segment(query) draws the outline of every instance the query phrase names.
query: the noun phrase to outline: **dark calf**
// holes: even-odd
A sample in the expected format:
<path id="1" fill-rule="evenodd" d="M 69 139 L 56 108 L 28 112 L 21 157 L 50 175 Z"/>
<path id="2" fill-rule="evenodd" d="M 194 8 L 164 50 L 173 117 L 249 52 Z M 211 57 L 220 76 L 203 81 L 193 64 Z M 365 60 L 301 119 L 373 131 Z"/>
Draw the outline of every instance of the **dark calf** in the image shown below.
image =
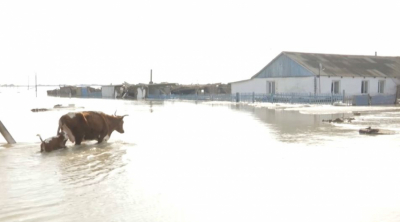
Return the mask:
<path id="1" fill-rule="evenodd" d="M 40 139 L 42 143 L 40 144 L 41 150 L 39 151 L 43 152 L 45 151 L 47 152 L 51 152 L 51 151 L 63 148 L 66 148 L 65 144 L 66 144 L 68 138 L 66 137 L 65 133 L 59 133 L 57 136 L 51 137 L 43 141 L 40 135 L 38 133 L 37 135 Z"/>

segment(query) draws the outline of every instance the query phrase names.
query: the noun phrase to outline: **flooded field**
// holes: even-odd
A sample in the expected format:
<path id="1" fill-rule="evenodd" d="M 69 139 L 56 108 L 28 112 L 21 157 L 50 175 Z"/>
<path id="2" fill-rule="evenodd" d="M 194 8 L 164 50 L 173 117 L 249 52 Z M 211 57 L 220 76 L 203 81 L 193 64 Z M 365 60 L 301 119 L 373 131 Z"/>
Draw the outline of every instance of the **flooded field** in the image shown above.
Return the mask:
<path id="1" fill-rule="evenodd" d="M 45 96 L 45 88 L 40 88 L 36 99 L 33 90 L 0 88 L 0 119 L 18 143 L 14 145 L 7 145 L 4 139 L 0 136 L 0 221 L 164 221 L 199 222 L 242 221 L 302 221 L 313 222 L 328 221 L 391 222 L 400 220 L 400 111 L 399 107 L 362 108 L 362 115 L 356 116 L 352 123 L 332 124 L 321 120 L 341 117 L 352 117 L 353 108 L 341 107 L 267 106 L 224 103 L 159 102 L 94 99 L 54 98 Z M 69 110 L 59 110 L 33 113 L 31 108 L 50 108 L 57 104 L 73 104 L 81 110 L 91 110 L 130 115 L 125 117 L 124 134 L 114 132 L 108 142 L 98 145 L 93 140 L 76 147 L 68 141 L 67 148 L 49 153 L 40 153 L 38 133 L 47 138 L 56 135 L 58 119 Z M 395 130 L 395 135 L 375 136 L 359 135 L 358 130 L 369 126 Z"/>

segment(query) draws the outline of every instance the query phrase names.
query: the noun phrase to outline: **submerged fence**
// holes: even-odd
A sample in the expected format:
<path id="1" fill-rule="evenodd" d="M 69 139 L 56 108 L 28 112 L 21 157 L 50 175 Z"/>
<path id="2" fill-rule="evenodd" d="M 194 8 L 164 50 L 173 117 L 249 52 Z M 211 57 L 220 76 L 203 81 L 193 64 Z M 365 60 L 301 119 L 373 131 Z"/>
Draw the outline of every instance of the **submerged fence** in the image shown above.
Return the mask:
<path id="1" fill-rule="evenodd" d="M 235 95 L 233 94 L 201 94 L 195 95 L 197 94 L 184 95 L 180 95 L 173 94 L 169 95 L 148 95 L 147 99 L 154 100 L 190 100 L 209 101 L 235 101 Z"/>
<path id="2" fill-rule="evenodd" d="M 248 93 L 244 94 L 239 94 L 239 101 L 248 102 L 259 102 L 282 103 L 288 103 L 311 104 L 332 104 L 336 102 L 343 102 L 343 95 L 339 94 L 320 94 L 298 93 L 287 93 L 265 94 L 259 94 Z"/>
<path id="3" fill-rule="evenodd" d="M 250 103 L 257 102 L 284 103 L 309 104 L 329 104 L 352 105 L 360 106 L 361 105 L 384 105 L 395 104 L 396 95 L 360 95 L 348 96 L 344 94 L 323 94 L 301 93 L 283 93 L 267 94 L 245 93 L 237 93 L 235 94 L 214 94 L 172 95 L 149 95 L 147 99 L 154 100 L 185 100 L 208 101 L 219 101 L 242 102 L 246 102 Z"/>
<path id="4" fill-rule="evenodd" d="M 283 103 L 300 103 L 323 104 L 332 104 L 339 101 L 343 102 L 345 97 L 341 94 L 322 94 L 288 93 L 265 94 L 247 93 L 237 93 L 235 94 L 215 94 L 181 95 L 149 95 L 147 99 L 156 100 L 187 100 L 210 101 L 219 101 L 242 102 L 260 102 Z"/>

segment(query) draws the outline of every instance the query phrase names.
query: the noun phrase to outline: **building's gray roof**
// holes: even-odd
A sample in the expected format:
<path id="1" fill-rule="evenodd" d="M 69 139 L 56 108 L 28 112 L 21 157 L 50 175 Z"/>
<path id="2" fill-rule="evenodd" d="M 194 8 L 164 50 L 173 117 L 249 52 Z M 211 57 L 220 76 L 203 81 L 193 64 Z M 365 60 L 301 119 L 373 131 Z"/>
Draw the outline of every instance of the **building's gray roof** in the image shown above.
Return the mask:
<path id="1" fill-rule="evenodd" d="M 319 63 L 322 63 L 321 76 L 330 76 L 373 77 L 400 77 L 400 57 L 372 56 L 350 55 L 328 54 L 307 53 L 291 52 L 281 52 L 308 70 L 316 75 L 319 75 Z"/>
<path id="2" fill-rule="evenodd" d="M 243 80 L 232 82 L 228 82 L 228 84 L 237 83 L 245 82 L 250 80 L 252 79 L 245 79 L 247 80 Z"/>

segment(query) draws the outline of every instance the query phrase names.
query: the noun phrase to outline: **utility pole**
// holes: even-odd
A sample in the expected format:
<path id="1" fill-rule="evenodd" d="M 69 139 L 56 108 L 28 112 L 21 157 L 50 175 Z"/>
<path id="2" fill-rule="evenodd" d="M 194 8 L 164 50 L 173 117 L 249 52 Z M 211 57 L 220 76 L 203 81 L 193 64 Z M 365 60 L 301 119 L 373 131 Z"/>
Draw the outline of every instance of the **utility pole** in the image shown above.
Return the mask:
<path id="1" fill-rule="evenodd" d="M 151 68 L 150 76 L 150 80 L 149 84 L 153 84 L 152 77 L 152 70 Z"/>

